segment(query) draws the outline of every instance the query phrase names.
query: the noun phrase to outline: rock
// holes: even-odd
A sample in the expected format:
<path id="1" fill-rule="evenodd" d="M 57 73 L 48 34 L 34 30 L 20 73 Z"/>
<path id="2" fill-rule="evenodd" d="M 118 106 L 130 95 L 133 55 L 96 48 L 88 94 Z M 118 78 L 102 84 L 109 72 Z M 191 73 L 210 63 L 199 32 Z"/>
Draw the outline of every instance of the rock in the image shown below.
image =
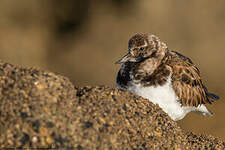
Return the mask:
<path id="1" fill-rule="evenodd" d="M 74 86 L 67 78 L 56 74 L 38 69 L 17 67 L 1 61 L 0 66 L 0 149 L 9 148 L 45 148 L 84 149 L 177 149 L 196 149 L 200 148 L 217 149 L 225 149 L 225 143 L 219 139 L 208 135 L 200 135 L 189 132 L 185 132 L 158 107 L 147 100 L 127 92 L 105 86 L 97 86 L 93 87 L 89 86 L 79 88 Z"/>

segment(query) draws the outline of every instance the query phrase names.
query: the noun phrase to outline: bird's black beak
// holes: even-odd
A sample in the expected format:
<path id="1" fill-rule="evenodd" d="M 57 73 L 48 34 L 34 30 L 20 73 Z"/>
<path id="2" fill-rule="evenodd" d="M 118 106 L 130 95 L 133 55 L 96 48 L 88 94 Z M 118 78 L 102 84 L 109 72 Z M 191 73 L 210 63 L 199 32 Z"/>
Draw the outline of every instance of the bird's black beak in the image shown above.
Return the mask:
<path id="1" fill-rule="evenodd" d="M 119 64 L 124 63 L 129 61 L 133 62 L 136 60 L 130 55 L 132 54 L 128 53 L 119 60 L 115 62 L 115 64 Z"/>

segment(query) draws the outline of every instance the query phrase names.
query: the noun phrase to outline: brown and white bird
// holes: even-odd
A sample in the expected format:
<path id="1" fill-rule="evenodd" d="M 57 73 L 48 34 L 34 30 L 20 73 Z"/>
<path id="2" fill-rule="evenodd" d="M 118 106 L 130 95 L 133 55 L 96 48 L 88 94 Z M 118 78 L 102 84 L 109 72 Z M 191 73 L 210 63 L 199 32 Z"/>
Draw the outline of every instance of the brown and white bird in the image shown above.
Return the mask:
<path id="1" fill-rule="evenodd" d="M 141 96 L 149 100 L 155 104 L 158 104 L 174 121 L 184 118 L 186 114 L 192 111 L 197 112 L 203 115 L 207 115 L 211 116 L 213 114 L 206 108 L 205 104 L 209 103 L 210 104 L 215 101 L 219 99 L 219 97 L 212 93 L 209 93 L 207 89 L 203 84 L 201 79 L 199 70 L 188 57 L 186 57 L 179 53 L 174 51 L 170 51 L 165 43 L 162 42 L 157 36 L 148 34 L 136 34 L 129 40 L 128 49 L 128 53 L 115 64 L 123 63 L 121 68 L 118 73 L 116 80 L 116 86 L 121 89 L 126 90 Z"/>

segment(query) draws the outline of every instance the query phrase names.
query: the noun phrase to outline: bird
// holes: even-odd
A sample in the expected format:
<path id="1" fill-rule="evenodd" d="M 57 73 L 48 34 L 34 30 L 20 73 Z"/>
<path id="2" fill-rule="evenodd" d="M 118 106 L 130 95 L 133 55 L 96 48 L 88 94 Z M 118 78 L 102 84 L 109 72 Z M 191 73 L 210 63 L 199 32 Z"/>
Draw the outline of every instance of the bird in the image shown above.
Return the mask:
<path id="1" fill-rule="evenodd" d="M 196 112 L 202 115 L 207 116 L 212 116 L 212 112 L 206 107 L 206 104 L 211 104 L 219 99 L 218 95 L 208 92 L 208 91 L 205 85 L 204 85 L 200 76 L 200 71 L 192 61 L 191 59 L 185 56 L 178 52 L 170 50 L 165 43 L 160 40 L 157 36 L 151 34 L 147 34 L 137 33 L 130 38 L 128 44 L 128 53 L 116 62 L 115 64 L 122 64 L 122 65 L 117 74 L 115 86 L 120 89 L 125 90 L 140 96 L 150 101 L 154 104 L 158 104 L 162 109 L 165 112 L 175 121 L 183 119 L 188 113 L 192 112 Z"/>

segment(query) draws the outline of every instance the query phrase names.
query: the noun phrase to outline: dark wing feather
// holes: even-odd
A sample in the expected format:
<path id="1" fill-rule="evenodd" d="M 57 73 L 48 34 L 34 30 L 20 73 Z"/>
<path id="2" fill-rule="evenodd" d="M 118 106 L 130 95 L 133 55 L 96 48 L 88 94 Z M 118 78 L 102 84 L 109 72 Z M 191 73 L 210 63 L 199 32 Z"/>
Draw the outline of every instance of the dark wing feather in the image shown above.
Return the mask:
<path id="1" fill-rule="evenodd" d="M 192 62 L 190 59 L 176 52 L 170 52 L 168 63 L 173 70 L 172 81 L 172 85 L 179 99 L 182 106 L 193 106 L 197 107 L 199 105 L 207 103 L 211 103 L 218 99 L 219 97 L 214 94 L 208 92 L 205 86 L 204 86 L 200 77 L 200 73 L 198 69 Z"/>

